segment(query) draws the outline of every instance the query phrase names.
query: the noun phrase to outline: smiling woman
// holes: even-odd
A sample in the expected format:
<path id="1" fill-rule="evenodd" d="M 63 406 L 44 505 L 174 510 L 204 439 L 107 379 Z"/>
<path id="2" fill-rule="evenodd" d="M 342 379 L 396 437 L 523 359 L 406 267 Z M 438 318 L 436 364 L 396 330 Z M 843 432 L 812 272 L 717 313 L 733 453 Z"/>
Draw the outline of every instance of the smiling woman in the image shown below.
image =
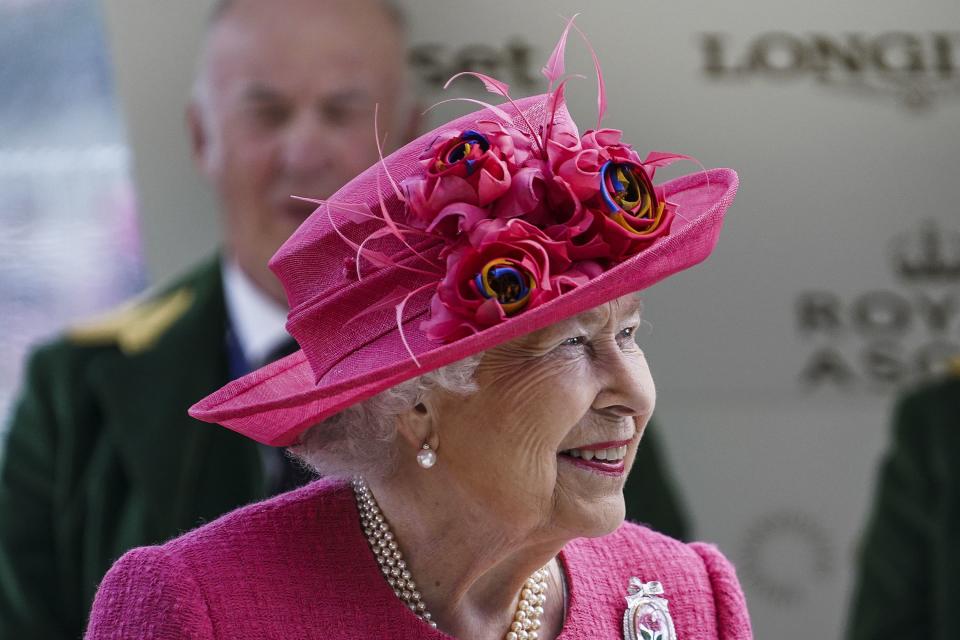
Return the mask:
<path id="1" fill-rule="evenodd" d="M 735 172 L 721 168 L 654 185 L 655 169 L 685 156 L 655 152 L 643 159 L 611 129 L 578 133 L 563 103 L 563 45 L 574 26 L 571 21 L 545 69 L 551 88 L 547 94 L 513 101 L 501 82 L 482 76 L 489 90 L 508 98 L 508 103 L 469 114 L 419 138 L 365 171 L 317 208 L 270 262 L 290 300 L 289 328 L 302 350 L 225 386 L 190 409 L 192 414 L 269 445 L 286 447 L 326 477 L 305 488 L 238 511 L 160 547 L 135 550 L 122 558 L 105 578 L 95 603 L 88 637 L 251 637 L 544 639 L 745 640 L 752 636 L 743 597 L 731 566 L 713 546 L 679 542 L 624 520 L 623 486 L 655 404 L 655 389 L 645 357 L 633 338 L 641 319 L 637 292 L 708 257 L 738 186 Z"/>

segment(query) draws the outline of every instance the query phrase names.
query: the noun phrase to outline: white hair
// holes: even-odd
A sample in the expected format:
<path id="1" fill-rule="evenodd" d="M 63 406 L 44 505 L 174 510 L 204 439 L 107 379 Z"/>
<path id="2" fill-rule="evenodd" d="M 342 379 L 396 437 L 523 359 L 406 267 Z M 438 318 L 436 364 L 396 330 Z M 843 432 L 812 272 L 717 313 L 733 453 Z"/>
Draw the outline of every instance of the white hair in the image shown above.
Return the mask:
<path id="1" fill-rule="evenodd" d="M 398 450 L 396 443 L 398 416 L 412 409 L 430 392 L 440 390 L 463 396 L 470 395 L 478 389 L 474 377 L 483 354 L 477 354 L 401 383 L 318 423 L 305 432 L 298 443 L 288 451 L 301 462 L 322 476 L 344 476 L 386 477 L 395 469 Z"/>

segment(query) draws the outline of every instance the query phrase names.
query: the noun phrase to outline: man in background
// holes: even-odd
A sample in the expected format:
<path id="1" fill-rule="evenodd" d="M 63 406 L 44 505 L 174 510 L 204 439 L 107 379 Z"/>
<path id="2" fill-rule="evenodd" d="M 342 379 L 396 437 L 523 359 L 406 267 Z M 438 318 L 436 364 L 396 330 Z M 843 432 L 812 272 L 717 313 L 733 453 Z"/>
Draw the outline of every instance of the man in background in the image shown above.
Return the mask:
<path id="1" fill-rule="evenodd" d="M 945 640 L 960 637 L 960 462 L 960 362 L 958 358 L 949 375 L 911 390 L 898 400 L 893 419 L 892 440 L 880 470 L 872 511 L 862 539 L 846 637 L 850 640 L 879 640 L 883 638 Z"/>
<path id="2" fill-rule="evenodd" d="M 293 194 L 324 198 L 377 160 L 373 108 L 379 103 L 381 128 L 398 144 L 413 132 L 415 118 L 407 87 L 404 35 L 399 15 L 376 0 L 236 0 L 216 5 L 205 39 L 187 119 L 196 165 L 218 198 L 223 234 L 223 250 L 176 281 L 95 322 L 78 327 L 32 353 L 22 393 L 13 414 L 0 473 L 0 638 L 79 638 L 97 585 L 110 564 L 128 548 L 162 541 L 236 507 L 292 487 L 307 479 L 279 450 L 262 447 L 227 430 L 195 422 L 185 413 L 191 404 L 230 380 L 293 348 L 284 327 L 287 312 L 283 290 L 267 267 L 268 259 L 313 209 L 289 197 Z"/>
<path id="3" fill-rule="evenodd" d="M 292 193 L 323 199 L 377 160 L 373 123 L 374 106 L 379 103 L 380 125 L 397 145 L 411 136 L 416 119 L 407 91 L 403 29 L 398 13 L 378 0 L 237 0 L 217 3 L 207 32 L 187 118 L 197 168 L 218 196 L 224 249 L 180 278 L 95 322 L 74 328 L 33 352 L 12 421 L 0 471 L 0 638 L 79 638 L 99 580 L 115 559 L 132 547 L 161 542 L 234 508 L 293 487 L 308 479 L 277 450 L 263 447 L 227 430 L 196 422 L 187 416 L 187 407 L 228 381 L 294 348 L 284 328 L 287 308 L 282 288 L 267 267 L 268 259 L 313 209 L 289 197 Z M 628 514 L 676 536 L 685 535 L 685 524 L 648 430 L 633 473 L 636 495 L 628 490 Z"/>

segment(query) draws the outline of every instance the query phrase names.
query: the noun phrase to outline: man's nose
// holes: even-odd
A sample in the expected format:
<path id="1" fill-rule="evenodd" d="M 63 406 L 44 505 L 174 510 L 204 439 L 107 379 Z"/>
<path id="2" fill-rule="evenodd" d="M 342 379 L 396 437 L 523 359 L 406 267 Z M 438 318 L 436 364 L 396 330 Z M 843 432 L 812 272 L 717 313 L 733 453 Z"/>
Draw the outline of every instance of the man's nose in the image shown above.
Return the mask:
<path id="1" fill-rule="evenodd" d="M 305 112 L 298 115 L 284 133 L 280 154 L 284 169 L 294 177 L 301 178 L 313 178 L 329 169 L 334 153 L 334 140 L 328 126 L 314 114 Z"/>

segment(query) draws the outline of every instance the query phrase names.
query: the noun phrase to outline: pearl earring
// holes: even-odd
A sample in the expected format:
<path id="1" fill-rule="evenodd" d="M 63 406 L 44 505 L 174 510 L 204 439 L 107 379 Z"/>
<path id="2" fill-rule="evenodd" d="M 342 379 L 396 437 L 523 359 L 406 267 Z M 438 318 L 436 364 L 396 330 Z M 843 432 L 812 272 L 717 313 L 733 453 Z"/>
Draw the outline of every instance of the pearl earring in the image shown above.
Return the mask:
<path id="1" fill-rule="evenodd" d="M 424 443 L 421 450 L 417 453 L 417 461 L 420 466 L 425 469 L 431 468 L 437 462 L 437 455 L 435 451 L 433 451 L 428 443 Z"/>

